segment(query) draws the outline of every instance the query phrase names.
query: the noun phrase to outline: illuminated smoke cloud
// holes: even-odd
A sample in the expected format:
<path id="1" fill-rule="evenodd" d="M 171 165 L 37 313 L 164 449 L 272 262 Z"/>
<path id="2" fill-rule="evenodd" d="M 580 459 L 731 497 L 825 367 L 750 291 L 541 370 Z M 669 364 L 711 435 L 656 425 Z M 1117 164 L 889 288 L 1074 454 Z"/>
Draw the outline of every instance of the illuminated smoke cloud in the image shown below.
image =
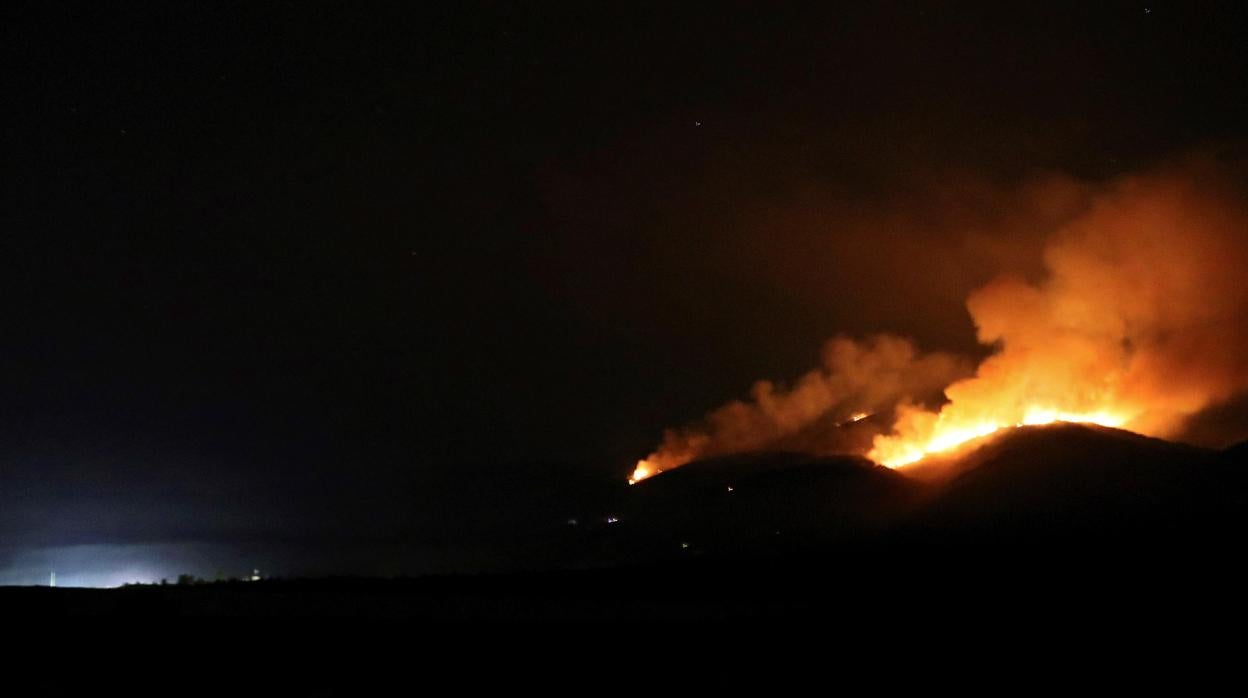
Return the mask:
<path id="1" fill-rule="evenodd" d="M 1248 288 L 1243 279 L 1248 259 L 1248 214 L 1235 190 L 1208 165 L 1188 165 L 1177 171 L 1122 179 L 1109 185 L 1095 197 L 1089 210 L 1053 234 L 1043 254 L 1048 275 L 1034 283 L 1004 276 L 973 293 L 967 302 L 981 342 L 997 347 L 972 378 L 954 383 L 945 391 L 949 401 L 938 413 L 917 408 L 902 410 L 894 435 L 878 437 L 870 456 L 890 465 L 901 465 L 1003 427 L 1060 420 L 1093 422 L 1158 436 L 1174 436 L 1189 417 L 1248 388 L 1248 328 L 1244 325 Z"/>
<path id="2" fill-rule="evenodd" d="M 889 409 L 901 399 L 919 399 L 937 392 L 956 377 L 968 374 L 968 364 L 951 355 L 939 353 L 920 354 L 909 340 L 889 335 L 879 335 L 860 342 L 842 336 L 828 341 L 823 350 L 823 367 L 807 373 L 786 389 L 764 380 L 754 384 L 749 401 L 733 401 L 714 410 L 697 425 L 667 431 L 659 449 L 637 465 L 633 481 L 706 457 L 774 447 L 787 438 L 830 418 L 836 425 L 861 421 L 863 415 Z"/>
<path id="3" fill-rule="evenodd" d="M 734 401 L 713 411 L 699 424 L 667 431 L 658 450 L 637 464 L 634 481 L 700 458 L 785 445 L 804 432 L 840 430 L 854 413 L 896 414 L 893 426 L 867 446 L 838 449 L 862 453 L 886 465 L 901 466 L 1010 426 L 1064 421 L 1091 422 L 1163 437 L 1179 436 L 1187 418 L 1248 390 L 1248 282 L 1248 211 L 1232 177 L 1207 161 L 1194 161 L 1149 174 L 1124 178 L 1100 185 L 1068 185 L 1078 205 L 1059 218 L 1037 216 L 1032 230 L 1016 219 L 1005 234 L 1046 235 L 1043 272 L 1033 279 L 1006 274 L 973 291 L 965 302 L 977 329 L 977 339 L 994 350 L 970 375 L 967 362 L 943 353 L 922 354 L 907 339 L 885 335 L 859 342 L 839 337 L 826 345 L 823 365 L 784 390 L 764 380 L 756 384 L 748 401 Z M 943 389 L 945 401 L 940 407 L 923 407 L 926 397 Z M 824 440 L 810 451 L 837 451 L 837 439 Z"/>

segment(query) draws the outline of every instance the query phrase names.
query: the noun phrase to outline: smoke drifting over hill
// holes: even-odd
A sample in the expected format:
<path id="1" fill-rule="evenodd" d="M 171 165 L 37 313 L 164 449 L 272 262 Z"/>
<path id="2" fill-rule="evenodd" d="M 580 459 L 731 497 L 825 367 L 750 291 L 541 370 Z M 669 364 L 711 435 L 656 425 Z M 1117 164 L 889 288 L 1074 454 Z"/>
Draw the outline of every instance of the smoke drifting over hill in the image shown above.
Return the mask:
<path id="1" fill-rule="evenodd" d="M 701 425 L 668 431 L 659 450 L 649 458 L 635 478 L 676 467 L 695 459 L 768 447 L 784 437 L 793 435 L 832 413 L 843 424 L 892 406 L 901 398 L 932 394 L 955 378 L 967 373 L 968 365 L 954 356 L 940 353 L 920 354 L 909 340 L 889 335 L 881 335 L 859 342 L 842 336 L 828 341 L 823 350 L 823 366 L 807 373 L 788 390 L 765 380 L 754 384 L 749 401 L 733 401 L 709 413 Z"/>
<path id="2" fill-rule="evenodd" d="M 734 401 L 709 413 L 702 423 L 668 432 L 656 452 L 640 464 L 635 479 L 698 458 L 767 447 L 818 422 L 834 429 L 855 413 L 896 413 L 895 421 L 876 437 L 869 457 L 888 465 L 903 465 L 1005 427 L 1061 421 L 1092 422 L 1162 437 L 1180 436 L 1187 419 L 1248 389 L 1248 326 L 1244 324 L 1248 290 L 1241 278 L 1248 265 L 1248 215 L 1235 177 L 1208 159 L 1194 159 L 1154 171 L 1101 183 L 1069 183 L 1061 188 L 1066 214 L 1057 220 L 1038 216 L 1031 231 L 1024 220 L 1017 222 L 1020 236 L 1044 234 L 1043 273 L 1032 279 L 1007 272 L 973 292 L 966 302 L 980 342 L 993 350 L 968 378 L 969 360 L 942 353 L 925 354 L 904 338 L 883 335 L 860 343 L 837 337 L 825 347 L 824 366 L 802 377 L 786 390 L 764 380 L 755 385 L 749 402 Z M 946 402 L 934 407 L 928 397 L 943 390 Z M 1003 195 L 1003 205 L 1017 198 Z"/>

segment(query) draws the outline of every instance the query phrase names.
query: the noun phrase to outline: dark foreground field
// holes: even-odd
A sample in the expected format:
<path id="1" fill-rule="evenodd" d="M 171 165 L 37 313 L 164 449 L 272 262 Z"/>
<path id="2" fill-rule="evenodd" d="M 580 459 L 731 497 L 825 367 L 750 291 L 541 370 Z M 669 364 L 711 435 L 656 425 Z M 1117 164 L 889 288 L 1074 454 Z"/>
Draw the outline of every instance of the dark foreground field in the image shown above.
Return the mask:
<path id="1" fill-rule="evenodd" d="M 31 588 L 0 588 L 0 612 L 13 616 L 378 618 L 446 620 L 597 620 L 819 618 L 850 622 L 976 616 L 1005 622 L 1066 617 L 1150 619 L 1163 615 L 1229 621 L 1244 615 L 1248 573 L 1248 462 L 1244 445 L 1221 452 L 1197 449 L 1107 429 L 1065 425 L 1017 430 L 950 465 L 937 478 L 905 476 L 854 458 L 817 459 L 766 454 L 687 466 L 627 489 L 608 517 L 575 525 L 549 538 L 566 560 L 560 571 L 389 579 L 339 578 L 131 587 L 107 590 Z"/>
<path id="2" fill-rule="evenodd" d="M 1194 552 L 1080 548 L 1077 552 L 1032 548 L 979 548 L 906 550 L 902 548 L 844 552 L 838 561 L 787 558 L 679 563 L 640 568 L 544 574 L 442 577 L 410 580 L 332 579 L 94 589 L 0 588 L 0 607 L 8 618 L 106 617 L 131 619 L 184 617 L 457 620 L 542 620 L 823 619 L 853 623 L 957 617 L 1012 622 L 1045 620 L 1057 617 L 1222 619 L 1244 618 L 1248 603 L 1241 551 L 1198 549 Z"/>

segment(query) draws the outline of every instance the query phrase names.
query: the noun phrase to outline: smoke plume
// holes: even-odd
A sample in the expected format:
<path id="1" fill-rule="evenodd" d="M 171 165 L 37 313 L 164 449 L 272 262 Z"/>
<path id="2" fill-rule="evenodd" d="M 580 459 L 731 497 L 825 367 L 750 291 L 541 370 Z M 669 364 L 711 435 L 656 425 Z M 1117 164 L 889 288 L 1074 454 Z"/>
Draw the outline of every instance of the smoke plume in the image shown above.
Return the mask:
<path id="1" fill-rule="evenodd" d="M 1188 418 L 1248 391 L 1248 283 L 1248 209 L 1233 177 L 1204 159 L 1102 184 L 1077 183 L 1079 205 L 1060 218 L 1036 217 L 1032 231 L 1015 221 L 1027 236 L 1044 235 L 1043 271 L 1032 279 L 1005 274 L 976 289 L 966 301 L 979 341 L 993 352 L 971 374 L 970 361 L 945 353 L 922 353 L 907 339 L 885 334 L 859 342 L 839 336 L 826 344 L 823 365 L 785 389 L 763 380 L 755 385 L 748 401 L 733 401 L 711 412 L 700 423 L 666 432 L 659 449 L 638 464 L 635 480 L 704 457 L 773 447 L 810 430 L 841 430 L 856 415 L 877 413 L 871 446 L 839 449 L 862 452 L 881 463 L 899 466 L 1007 427 L 1063 420 L 1099 423 L 1162 437 L 1179 436 Z M 823 439 L 818 450 L 835 450 L 842 441 Z"/>
<path id="2" fill-rule="evenodd" d="M 901 410 L 894 435 L 878 437 L 871 456 L 884 463 L 901 464 L 1002 427 L 1058 420 L 1099 422 L 1155 436 L 1174 436 L 1189 417 L 1248 388 L 1248 329 L 1243 322 L 1248 305 L 1248 287 L 1242 280 L 1248 257 L 1248 214 L 1239 195 L 1211 165 L 1188 165 L 1176 171 L 1126 178 L 1111 183 L 1094 196 L 1088 210 L 1051 235 L 1043 256 L 1047 274 L 1036 282 L 1002 276 L 973 293 L 966 302 L 981 342 L 998 350 L 980 365 L 974 377 L 951 384 L 945 392 L 949 402 L 937 412 L 914 408 Z"/>
<path id="3" fill-rule="evenodd" d="M 768 381 L 755 382 L 748 401 L 733 401 L 710 412 L 700 424 L 666 431 L 660 448 L 639 465 L 635 480 L 701 458 L 768 448 L 830 417 L 840 426 L 881 410 L 888 410 L 901 399 L 920 400 L 937 393 L 953 379 L 969 374 L 969 364 L 953 355 L 941 353 L 920 354 L 910 340 L 888 335 L 878 335 L 859 342 L 841 336 L 828 341 L 822 350 L 823 366 L 804 375 L 787 389 Z"/>

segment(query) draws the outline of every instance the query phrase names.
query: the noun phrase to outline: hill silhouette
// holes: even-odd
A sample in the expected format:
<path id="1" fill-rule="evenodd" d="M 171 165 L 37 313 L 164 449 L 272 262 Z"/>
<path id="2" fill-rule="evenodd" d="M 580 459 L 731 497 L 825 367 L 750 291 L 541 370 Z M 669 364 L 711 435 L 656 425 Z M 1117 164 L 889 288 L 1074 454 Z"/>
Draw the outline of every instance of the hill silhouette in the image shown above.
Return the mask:
<path id="1" fill-rule="evenodd" d="M 815 457 L 792 453 L 758 453 L 703 460 L 652 478 L 630 489 L 621 505 L 621 529 L 669 551 L 687 554 L 761 552 L 833 544 L 879 533 L 917 505 L 929 487 L 860 457 Z"/>
<path id="2" fill-rule="evenodd" d="M 1248 456 L 1248 443 L 1220 452 L 1166 441 L 1106 427 L 1064 423 L 1007 430 L 954 457 L 932 459 L 907 469 L 891 470 L 857 457 L 812 457 L 789 453 L 757 453 L 700 461 L 649 479 L 634 487 L 624 509 L 630 533 L 661 546 L 689 538 L 707 552 L 751 554 L 763 550 L 816 548 L 830 544 L 985 545 L 1004 544 L 1088 549 L 1108 543 L 1126 547 L 1185 546 L 1190 549 L 1220 546 L 1243 529 L 1243 505 L 1248 492 L 1243 466 Z"/>
<path id="3" fill-rule="evenodd" d="M 1012 430 L 947 466 L 954 474 L 942 484 L 939 496 L 909 524 L 913 530 L 1015 539 L 1085 541 L 1169 533 L 1216 520 L 1229 514 L 1226 498 L 1234 483 L 1216 452 L 1150 438 L 1115 429 L 1083 425 L 1061 424 Z"/>
<path id="4" fill-rule="evenodd" d="M 131 588 L 114 590 L 6 589 L 0 597 L 30 615 L 86 614 L 115 615 L 354 616 L 438 619 L 565 618 L 626 619 L 787 617 L 870 624 L 913 621 L 959 624 L 975 613 L 989 614 L 996 623 L 1034 623 L 1057 617 L 1134 619 L 1162 608 L 1221 617 L 1248 612 L 1241 600 L 1244 574 L 1239 563 L 1248 493 L 1245 465 L 1248 443 L 1217 452 L 1105 428 L 1058 424 L 1008 430 L 951 459 L 933 460 L 914 470 L 890 470 L 858 457 L 817 457 L 788 452 L 754 453 L 706 460 L 655 476 L 604 499 L 602 518 L 570 521 L 545 542 L 563 564 L 522 573 L 433 577 L 403 580 L 335 579 Z"/>

